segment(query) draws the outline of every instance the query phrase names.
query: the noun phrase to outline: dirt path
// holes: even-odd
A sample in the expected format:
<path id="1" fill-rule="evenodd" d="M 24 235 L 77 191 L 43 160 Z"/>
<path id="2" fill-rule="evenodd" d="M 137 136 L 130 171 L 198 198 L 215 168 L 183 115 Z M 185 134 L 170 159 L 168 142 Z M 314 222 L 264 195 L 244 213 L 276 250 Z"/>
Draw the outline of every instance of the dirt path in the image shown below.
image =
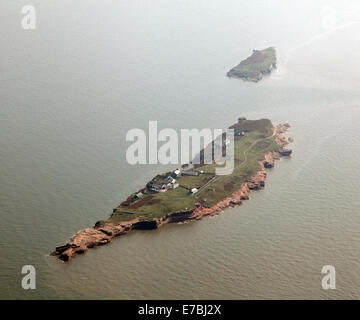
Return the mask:
<path id="1" fill-rule="evenodd" d="M 242 166 L 247 163 L 248 159 L 247 153 L 251 150 L 251 148 L 259 142 L 267 139 L 271 137 L 266 137 L 264 138 L 263 138 L 256 140 L 243 152 L 244 158 L 243 162 L 242 162 L 233 169 L 238 168 Z M 212 183 L 217 180 L 220 176 L 216 176 L 216 175 L 204 185 L 200 188 L 196 194 L 198 194 L 211 183 Z M 274 130 L 272 137 L 276 134 L 276 131 Z"/>

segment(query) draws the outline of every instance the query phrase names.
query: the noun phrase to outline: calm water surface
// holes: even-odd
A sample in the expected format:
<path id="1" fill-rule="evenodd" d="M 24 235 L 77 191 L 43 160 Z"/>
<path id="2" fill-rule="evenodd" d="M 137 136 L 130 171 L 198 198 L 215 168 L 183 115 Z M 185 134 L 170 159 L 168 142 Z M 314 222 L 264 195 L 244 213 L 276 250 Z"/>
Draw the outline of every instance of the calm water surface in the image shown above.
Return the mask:
<path id="1" fill-rule="evenodd" d="M 0 4 L 0 251 L 0 298 L 61 299 L 91 298 L 108 299 L 172 299 L 347 298 L 360 298 L 360 203 L 358 182 L 360 178 L 360 130 L 357 123 L 360 118 L 359 31 L 360 8 L 356 1 L 294 1 L 286 4 L 282 1 L 154 1 L 68 0 L 49 3 L 34 0 L 38 21 L 36 31 L 23 31 L 20 26 L 22 1 L 3 0 Z M 152 232 L 135 232 L 75 259 L 70 263 L 63 263 L 47 255 L 55 246 L 63 244 L 77 231 L 107 217 L 113 208 L 131 192 L 138 189 L 155 174 L 170 168 L 159 166 L 131 166 L 126 163 L 126 131 L 136 127 L 147 130 L 148 120 L 157 120 L 162 128 L 223 128 L 233 123 L 240 114 L 252 118 L 271 118 L 274 123 L 288 121 L 293 125 L 289 134 L 295 138 L 294 153 L 290 159 L 283 159 L 269 172 L 266 189 L 251 194 L 251 200 L 240 207 L 227 209 L 222 215 L 183 225 L 171 225 Z M 280 67 L 272 76 L 256 84 L 225 78 L 225 72 L 256 48 L 264 48 L 270 45 L 277 47 Z M 330 292 L 321 289 L 321 267 L 328 264 L 335 265 L 337 273 L 337 289 Z M 21 267 L 27 264 L 35 265 L 37 272 L 37 289 L 29 292 L 21 288 Z M 334 29 L 323 28 L 329 4 L 337 11 Z"/>

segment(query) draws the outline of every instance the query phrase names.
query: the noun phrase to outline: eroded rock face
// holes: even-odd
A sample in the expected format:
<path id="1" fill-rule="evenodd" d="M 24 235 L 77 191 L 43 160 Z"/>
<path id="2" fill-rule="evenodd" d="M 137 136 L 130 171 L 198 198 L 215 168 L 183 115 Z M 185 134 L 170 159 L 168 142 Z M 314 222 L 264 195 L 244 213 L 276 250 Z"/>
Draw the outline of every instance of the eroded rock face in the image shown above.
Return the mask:
<path id="1" fill-rule="evenodd" d="M 291 137 L 287 140 L 285 136 L 284 136 L 280 134 L 286 131 L 287 131 L 290 126 L 290 125 L 286 123 L 284 124 L 278 125 L 274 127 L 274 134 L 276 135 L 275 142 L 282 146 L 278 153 L 281 156 L 289 156 L 292 154 L 292 150 L 285 147 L 285 145 L 289 144 L 289 142 L 293 142 L 295 140 Z"/>
<path id="2" fill-rule="evenodd" d="M 155 220 L 149 220 L 151 221 L 146 220 L 137 222 L 132 225 L 132 229 L 141 230 L 150 230 L 157 229 L 158 227 L 158 219 L 153 219 Z"/>
<path id="3" fill-rule="evenodd" d="M 194 208 L 187 210 L 170 213 L 160 218 L 149 220 L 141 220 L 139 217 L 132 220 L 123 222 L 118 224 L 106 224 L 104 227 L 97 224 L 93 227 L 87 228 L 78 232 L 71 238 L 67 244 L 55 248 L 51 255 L 57 256 L 64 261 L 69 261 L 76 256 L 85 253 L 88 249 L 107 244 L 117 237 L 125 234 L 134 229 L 143 230 L 151 230 L 156 229 L 168 223 L 182 223 L 187 221 L 198 220 L 202 219 L 203 217 L 216 215 L 222 213 L 225 208 L 241 205 L 243 200 L 249 200 L 249 194 L 251 190 L 259 190 L 265 186 L 266 172 L 264 168 L 273 168 L 276 160 L 282 156 L 291 154 L 291 150 L 282 147 L 279 152 L 270 152 L 266 154 L 264 160 L 259 162 L 261 169 L 257 174 L 247 181 L 243 183 L 239 189 L 229 196 L 210 207 L 197 203 Z M 285 124 L 274 127 L 274 135 L 276 134 L 277 143 L 283 146 L 287 143 L 286 138 L 278 134 L 287 130 L 289 125 Z"/>
<path id="4" fill-rule="evenodd" d="M 269 153 L 265 155 L 265 160 L 263 162 L 265 168 L 273 168 L 275 164 L 275 160 L 273 154 L 274 153 Z"/>
<path id="5" fill-rule="evenodd" d="M 118 236 L 126 233 L 131 230 L 132 225 L 138 222 L 138 218 L 123 224 L 115 225 L 109 224 L 104 227 L 100 228 L 92 227 L 82 230 L 75 234 L 66 245 L 58 247 L 50 254 L 55 255 L 60 257 L 58 258 L 64 261 L 69 261 L 73 257 L 79 254 L 82 254 L 91 248 L 109 243 L 112 239 Z"/>
<path id="6" fill-rule="evenodd" d="M 292 150 L 290 149 L 288 149 L 284 147 L 283 148 L 279 150 L 280 155 L 283 156 L 290 156 L 292 154 Z"/>
<path id="7" fill-rule="evenodd" d="M 216 215 L 222 213 L 225 208 L 232 206 L 241 205 L 242 201 L 249 199 L 249 194 L 250 190 L 257 190 L 263 188 L 266 175 L 263 164 L 265 160 L 260 163 L 263 169 L 248 181 L 242 184 L 241 188 L 228 197 L 219 202 L 215 205 L 211 207 L 207 207 L 199 204 L 190 210 L 182 211 L 171 213 L 159 219 L 155 219 L 147 221 L 141 220 L 139 218 L 117 225 L 111 224 L 101 227 L 93 227 L 82 230 L 73 236 L 67 244 L 56 248 L 52 255 L 58 256 L 62 261 L 69 261 L 77 255 L 85 253 L 88 249 L 108 243 L 118 236 L 125 234 L 134 229 L 143 230 L 149 230 L 156 229 L 167 223 L 179 223 L 194 220 L 199 220 L 206 216 Z"/>
<path id="8" fill-rule="evenodd" d="M 176 223 L 186 221 L 188 220 L 192 220 L 194 217 L 193 212 L 194 214 L 194 210 L 188 210 L 184 211 L 180 211 L 172 213 L 169 214 L 165 216 L 164 223 L 166 220 L 166 223 Z M 197 207 L 199 207 L 198 205 Z"/>

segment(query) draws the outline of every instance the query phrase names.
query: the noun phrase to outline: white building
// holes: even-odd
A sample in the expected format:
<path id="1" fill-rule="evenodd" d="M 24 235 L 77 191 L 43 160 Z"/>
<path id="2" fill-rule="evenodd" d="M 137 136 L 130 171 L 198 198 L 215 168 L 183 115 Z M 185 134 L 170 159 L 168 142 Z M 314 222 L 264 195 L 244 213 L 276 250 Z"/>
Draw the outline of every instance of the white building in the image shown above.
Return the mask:
<path id="1" fill-rule="evenodd" d="M 169 176 L 162 182 L 167 185 L 168 184 L 172 184 L 176 183 L 176 179 L 172 178 L 174 177 Z"/>
<path id="2" fill-rule="evenodd" d="M 171 184 L 169 187 L 169 189 L 174 189 L 180 186 L 179 185 L 178 183 L 173 183 L 175 184 Z"/>
<path id="3" fill-rule="evenodd" d="M 173 175 L 176 177 L 179 177 L 181 175 L 181 171 L 178 169 L 177 169 L 173 171 Z"/>

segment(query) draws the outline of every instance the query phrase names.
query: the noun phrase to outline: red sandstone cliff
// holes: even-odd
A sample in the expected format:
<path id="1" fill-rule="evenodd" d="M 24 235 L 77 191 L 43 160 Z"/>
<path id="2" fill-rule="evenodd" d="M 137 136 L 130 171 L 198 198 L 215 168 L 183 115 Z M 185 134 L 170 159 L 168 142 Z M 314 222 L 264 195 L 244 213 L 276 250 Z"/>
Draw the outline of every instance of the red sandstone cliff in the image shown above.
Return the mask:
<path id="1" fill-rule="evenodd" d="M 266 171 L 263 168 L 270 168 L 274 167 L 275 161 L 280 158 L 280 154 L 276 152 L 270 152 L 265 155 L 264 160 L 259 162 L 261 169 L 256 175 L 241 185 L 240 189 L 236 191 L 230 196 L 224 199 L 211 207 L 206 207 L 196 203 L 195 208 L 189 210 L 170 213 L 162 217 L 147 221 L 143 221 L 138 218 L 118 224 L 107 224 L 103 227 L 98 226 L 90 227 L 80 231 L 74 235 L 66 245 L 58 247 L 50 254 L 58 256 L 62 261 L 69 261 L 77 255 L 82 254 L 90 248 L 106 244 L 115 238 L 136 229 L 141 230 L 147 230 L 156 229 L 168 223 L 176 223 L 194 220 L 199 220 L 206 216 L 211 216 L 219 214 L 226 208 L 230 206 L 241 205 L 242 201 L 249 199 L 249 192 L 252 190 L 259 190 L 265 186 Z M 276 142 L 282 146 L 287 144 L 287 140 L 279 134 L 287 130 L 288 125 L 279 125 L 274 127 L 274 135 L 277 135 Z"/>

